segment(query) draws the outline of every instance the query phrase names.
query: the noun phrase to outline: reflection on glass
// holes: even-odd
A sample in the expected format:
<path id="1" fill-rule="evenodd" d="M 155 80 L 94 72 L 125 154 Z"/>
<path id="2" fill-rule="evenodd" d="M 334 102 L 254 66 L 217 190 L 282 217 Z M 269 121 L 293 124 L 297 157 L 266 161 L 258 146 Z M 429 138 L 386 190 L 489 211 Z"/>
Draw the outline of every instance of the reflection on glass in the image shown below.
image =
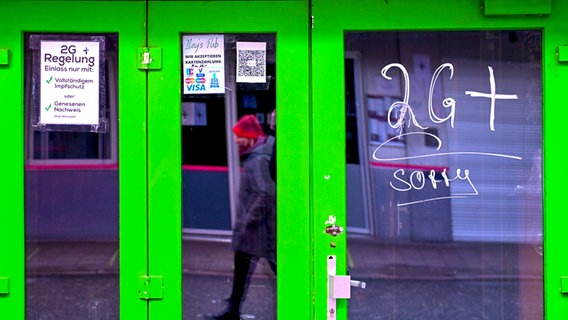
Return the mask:
<path id="1" fill-rule="evenodd" d="M 348 189 L 358 188 L 361 192 L 348 192 L 348 217 L 351 234 L 359 233 L 363 236 L 349 239 L 352 277 L 367 281 L 367 291 L 354 290 L 349 309 L 351 319 L 543 319 L 542 253 L 542 131 L 541 32 L 516 30 L 511 31 L 449 32 L 349 32 L 345 34 L 346 68 L 346 82 L 347 118 L 357 117 L 355 130 L 360 140 L 358 147 L 359 157 L 367 160 L 356 163 L 348 161 Z M 349 106 L 354 97 L 361 108 L 353 112 Z"/>
<path id="2" fill-rule="evenodd" d="M 258 121 L 258 132 L 271 141 L 276 134 L 271 115 L 275 109 L 275 36 L 271 34 L 186 34 L 181 37 L 182 44 L 183 70 L 181 77 L 182 91 L 181 102 L 182 150 L 183 269 L 184 273 L 183 293 L 184 319 L 201 319 L 205 317 L 219 315 L 228 307 L 238 305 L 230 300 L 235 278 L 234 271 L 244 267 L 245 287 L 240 312 L 242 318 L 275 319 L 275 257 L 269 259 L 264 255 L 235 255 L 233 235 L 240 221 L 238 213 L 241 204 L 240 183 L 248 181 L 241 168 L 244 162 L 239 157 L 240 148 L 233 136 L 233 126 L 244 116 L 251 116 Z M 276 206 L 273 194 L 270 206 Z M 273 186 L 274 181 L 267 176 Z"/>
<path id="3" fill-rule="evenodd" d="M 119 309 L 118 256 L 118 194 L 117 137 L 117 57 L 118 47 L 116 34 L 97 35 L 55 34 L 27 34 L 25 53 L 25 95 L 26 143 L 25 197 L 26 249 L 26 319 L 118 319 Z M 63 58 L 54 62 L 58 67 L 40 67 L 42 59 L 46 53 L 41 51 L 41 41 L 56 43 L 61 57 L 72 55 L 81 44 L 96 42 L 100 45 L 100 54 L 94 53 L 93 57 L 99 56 L 99 81 L 93 82 L 91 88 L 64 86 L 96 75 L 85 76 L 80 67 Z M 100 93 L 99 113 L 93 116 L 101 121 L 99 126 L 87 126 L 71 124 L 72 120 L 66 125 L 39 125 L 38 111 L 42 108 L 51 115 L 63 118 L 78 110 L 71 107 L 71 103 L 83 103 L 82 99 L 89 96 L 90 89 Z M 50 91 L 50 85 L 62 90 L 46 98 L 51 103 L 42 105 L 41 90 Z"/>

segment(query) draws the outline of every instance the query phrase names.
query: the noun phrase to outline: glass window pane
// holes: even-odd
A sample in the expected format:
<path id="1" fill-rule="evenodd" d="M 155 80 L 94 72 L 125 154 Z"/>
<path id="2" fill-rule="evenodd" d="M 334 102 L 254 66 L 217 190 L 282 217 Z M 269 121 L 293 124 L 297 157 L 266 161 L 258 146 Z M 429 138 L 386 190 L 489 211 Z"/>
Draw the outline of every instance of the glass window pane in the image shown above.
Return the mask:
<path id="1" fill-rule="evenodd" d="M 365 208 L 364 219 L 359 211 L 351 210 L 348 214 L 350 229 L 366 236 L 348 240 L 352 257 L 351 276 L 369 281 L 366 292 L 356 290 L 350 302 L 350 319 L 380 318 L 391 319 L 543 319 L 542 204 L 542 106 L 541 32 L 533 30 L 422 32 L 347 32 L 345 36 L 346 64 L 359 82 L 353 80 L 358 101 L 358 133 L 363 142 L 358 150 L 361 158 L 368 159 L 354 170 L 348 170 L 348 190 L 357 186 L 366 196 L 354 196 L 348 192 L 348 208 Z M 352 117 L 351 107 L 346 107 L 346 118 Z"/>
<path id="2" fill-rule="evenodd" d="M 118 34 L 92 35 L 61 34 L 26 34 L 25 85 L 26 148 L 28 152 L 25 179 L 26 299 L 26 319 L 42 319 L 49 320 L 74 318 L 83 319 L 118 319 L 119 310 L 118 243 L 118 170 L 116 164 L 101 167 L 102 161 L 87 163 L 85 159 L 102 160 L 116 158 L 117 133 L 116 129 Z M 111 124 L 105 129 L 91 126 L 38 126 L 34 115 L 37 111 L 41 85 L 63 84 L 66 79 L 84 79 L 90 77 L 82 72 L 54 71 L 39 67 L 40 49 L 37 45 L 42 40 L 58 43 L 63 54 L 71 54 L 61 48 L 88 43 L 103 43 L 97 64 L 101 67 L 99 92 L 103 92 L 100 111 Z M 88 89 L 80 88 L 63 88 L 60 97 L 83 97 L 89 94 Z M 46 112 L 56 112 L 53 106 L 47 108 Z M 69 160 L 64 163 L 52 160 Z M 53 97 L 59 99 L 59 93 Z M 56 111 L 63 114 L 67 111 Z"/>
<path id="3" fill-rule="evenodd" d="M 117 58 L 116 54 L 117 38 L 109 35 L 90 35 L 68 34 L 64 36 L 49 34 L 27 34 L 26 39 L 25 61 L 26 119 L 27 160 L 29 164 L 44 163 L 56 164 L 62 162 L 57 160 L 80 160 L 84 163 L 117 163 L 117 157 L 117 102 L 109 98 L 116 95 L 116 86 Z M 98 58 L 91 62 L 87 58 Z M 78 49 L 82 44 L 84 52 Z M 97 48 L 99 52 L 92 54 Z"/>
<path id="4" fill-rule="evenodd" d="M 275 34 L 187 34 L 182 36 L 183 66 L 181 98 L 182 112 L 182 159 L 183 261 L 184 279 L 183 291 L 184 319 L 199 319 L 227 312 L 226 317 L 233 319 L 238 312 L 245 319 L 275 319 L 275 276 L 276 268 L 275 245 L 275 195 L 274 182 L 268 173 L 268 158 L 247 151 L 267 148 L 271 152 L 275 128 L 271 124 L 271 115 L 275 107 Z M 240 148 L 235 141 L 232 128 L 238 120 L 247 115 L 258 121 L 257 133 L 263 132 L 266 137 L 258 138 L 250 150 Z M 251 175 L 251 165 L 243 165 L 249 159 L 261 159 Z M 197 290 L 205 287 L 211 290 Z"/>

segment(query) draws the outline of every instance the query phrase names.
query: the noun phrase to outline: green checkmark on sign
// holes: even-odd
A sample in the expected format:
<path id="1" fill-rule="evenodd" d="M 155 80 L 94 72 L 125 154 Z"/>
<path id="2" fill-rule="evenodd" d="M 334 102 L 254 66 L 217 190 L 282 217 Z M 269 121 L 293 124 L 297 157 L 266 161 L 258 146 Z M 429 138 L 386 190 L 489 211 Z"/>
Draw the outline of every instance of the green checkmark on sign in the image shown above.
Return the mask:
<path id="1" fill-rule="evenodd" d="M 46 79 L 46 83 L 48 84 L 52 81 L 53 77 L 52 75 L 47 81 Z"/>
<path id="2" fill-rule="evenodd" d="M 52 105 L 51 103 L 49 106 L 44 109 L 47 111 L 49 111 L 51 109 Z"/>

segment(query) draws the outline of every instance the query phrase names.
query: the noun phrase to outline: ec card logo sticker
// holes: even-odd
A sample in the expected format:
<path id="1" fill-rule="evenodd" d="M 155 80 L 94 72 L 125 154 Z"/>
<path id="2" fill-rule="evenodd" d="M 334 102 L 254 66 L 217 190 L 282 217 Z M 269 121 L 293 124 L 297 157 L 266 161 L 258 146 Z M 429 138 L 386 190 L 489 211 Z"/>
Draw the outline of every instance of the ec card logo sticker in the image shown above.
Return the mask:
<path id="1" fill-rule="evenodd" d="M 99 125 L 99 87 L 100 49 L 99 42 L 51 41 L 41 41 L 41 88 L 40 111 L 40 124 L 81 125 Z"/>

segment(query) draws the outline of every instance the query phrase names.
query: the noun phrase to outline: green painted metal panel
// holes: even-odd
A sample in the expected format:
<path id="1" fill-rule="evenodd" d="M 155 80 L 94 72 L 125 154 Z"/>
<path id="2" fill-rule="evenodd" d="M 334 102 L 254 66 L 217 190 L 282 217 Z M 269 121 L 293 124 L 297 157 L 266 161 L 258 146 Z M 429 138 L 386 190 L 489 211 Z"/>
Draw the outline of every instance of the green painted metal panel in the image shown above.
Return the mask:
<path id="1" fill-rule="evenodd" d="M 149 81 L 149 170 L 150 190 L 149 206 L 150 214 L 150 273 L 164 276 L 164 300 L 150 302 L 150 314 L 152 318 L 165 319 L 181 319 L 181 201 L 181 142 L 180 125 L 181 33 L 276 33 L 276 71 L 278 82 L 276 95 L 278 112 L 278 155 L 285 155 L 278 158 L 278 220 L 278 256 L 277 297 L 278 317 L 282 319 L 311 319 L 311 293 L 309 185 L 309 123 L 310 117 L 308 98 L 308 1 L 151 1 L 149 8 L 149 33 L 148 46 L 162 48 L 162 70 L 148 71 Z M 202 18 L 197 24 L 187 17 L 195 17 L 197 12 Z"/>
<path id="2" fill-rule="evenodd" d="M 342 76 L 338 75 L 337 70 L 343 70 L 343 33 L 347 30 L 475 30 L 498 29 L 543 29 L 544 117 L 544 230 L 545 252 L 544 257 L 545 319 L 560 319 L 568 317 L 568 299 L 559 292 L 560 277 L 565 276 L 568 265 L 562 250 L 568 240 L 562 226 L 568 222 L 565 214 L 567 206 L 563 199 L 562 151 L 563 121 L 566 117 L 565 102 L 562 86 L 568 82 L 568 68 L 557 61 L 556 53 L 559 45 L 568 43 L 568 26 L 563 21 L 567 20 L 568 2 L 555 1 L 551 14 L 546 16 L 511 16 L 504 18 L 494 17 L 486 18 L 478 0 L 441 1 L 382 1 L 362 0 L 347 2 L 336 0 L 313 0 L 314 28 L 312 32 L 313 125 L 312 130 L 313 142 L 312 159 L 314 239 L 315 287 L 315 315 L 317 319 L 326 317 L 326 296 L 320 293 L 326 291 L 324 258 L 333 251 L 338 252 L 338 274 L 342 274 L 340 267 L 346 264 L 344 252 L 346 248 L 343 238 L 338 237 L 336 249 L 331 247 L 329 237 L 319 229 L 330 214 L 336 215 L 340 223 L 345 221 L 345 149 L 336 147 L 338 141 L 344 141 L 344 97 Z M 338 319 L 345 319 L 347 313 L 345 303 L 337 310 Z M 519 7 L 534 13 L 531 5 L 524 6 L 516 2 Z"/>
<path id="3" fill-rule="evenodd" d="M 328 8 L 323 2 L 313 2 L 314 27 L 312 33 L 312 88 L 313 92 L 312 105 L 312 138 L 313 142 L 312 153 L 312 211 L 314 223 L 314 265 L 315 319 L 326 319 L 330 310 L 327 309 L 327 257 L 332 254 L 337 256 L 336 275 L 346 275 L 346 233 L 333 237 L 324 232 L 329 216 L 335 216 L 337 225 L 346 226 L 346 182 L 345 145 L 341 142 L 345 141 L 345 122 L 344 99 L 344 78 L 339 70 L 344 70 L 343 53 L 343 39 L 341 26 L 345 21 L 343 8 L 337 4 Z M 347 319 L 347 301 L 342 299 L 337 301 L 337 309 L 334 313 L 337 319 Z M 339 22 L 338 27 L 332 27 L 332 21 Z M 370 9 L 360 7 L 362 11 Z"/>
<path id="4" fill-rule="evenodd" d="M 486 15 L 547 15 L 551 13 L 552 9 L 552 0 L 520 0 L 513 2 L 505 0 L 485 0 L 484 5 L 484 11 Z"/>
<path id="5" fill-rule="evenodd" d="M 561 174 L 565 168 L 564 152 L 561 147 L 561 138 L 563 134 L 563 118 L 567 116 L 566 110 L 560 106 L 565 99 L 562 95 L 564 83 L 568 82 L 568 69 L 566 64 L 559 64 L 555 55 L 557 46 L 568 42 L 568 28 L 565 14 L 568 10 L 568 2 L 556 2 L 553 12 L 543 25 L 544 29 L 543 38 L 545 42 L 543 47 L 544 89 L 543 95 L 544 99 L 544 178 L 544 252 L 545 274 L 545 311 L 546 319 L 559 319 L 568 317 L 568 297 L 559 293 L 558 285 L 560 277 L 567 276 L 568 262 L 563 251 L 567 242 L 565 230 L 562 226 L 567 225 L 566 216 L 561 214 L 567 210 L 562 189 L 564 182 Z"/>
<path id="6" fill-rule="evenodd" d="M 11 278 L 10 295 L 0 297 L 0 308 L 7 310 L 7 314 L 17 318 L 24 318 L 24 276 L 23 189 L 23 146 L 21 142 L 23 138 L 23 99 L 22 54 L 23 44 L 19 38 L 19 30 L 12 28 L 7 30 L 0 35 L 0 42 L 2 47 L 10 49 L 14 55 L 11 66 L 0 66 L 0 82 L 5 89 L 3 104 L 8 107 L 5 116 L 12 120 L 6 123 L 7 143 L 0 151 L 3 160 L 6 179 L 0 183 L 0 191 L 8 202 L 3 204 L 9 214 L 3 214 L 0 236 L 0 244 L 3 261 L 11 261 L 10 265 L 3 262 L 0 266 L 0 276 Z M 14 11 L 9 8 L 6 12 Z"/>
<path id="7" fill-rule="evenodd" d="M 146 167 L 145 74 L 136 69 L 136 49 L 145 44 L 145 10 L 144 1 L 2 1 L 2 20 L 0 24 L 0 48 L 10 49 L 11 59 L 9 66 L 0 66 L 0 83 L 3 88 L 4 119 L 10 119 L 4 125 L 6 143 L 0 149 L 5 174 L 0 184 L 0 193 L 5 201 L 0 228 L 0 260 L 11 263 L 0 263 L 0 276 L 10 277 L 10 295 L 0 296 L 0 307 L 3 317 L 11 319 L 24 319 L 25 288 L 24 279 L 25 258 L 24 245 L 24 125 L 23 64 L 23 32 L 80 33 L 98 33 L 117 32 L 119 36 L 119 108 L 120 224 L 120 279 L 121 293 L 120 298 L 121 318 L 145 319 L 147 302 L 138 299 L 139 277 L 146 273 Z"/>
<path id="8" fill-rule="evenodd" d="M 0 65 L 0 84 L 3 88 L 4 117 L 11 120 L 5 122 L 5 142 L 0 151 L 0 155 L 3 160 L 3 178 L 0 184 L 0 193 L 3 199 L 2 220 L 0 227 L 0 258 L 3 262 L 0 266 L 0 277 L 9 278 L 10 282 L 9 294 L 0 296 L 0 307 L 8 318 L 19 319 L 24 319 L 24 263 L 25 259 L 24 246 L 24 208 L 23 181 L 24 151 L 22 142 L 24 134 L 23 103 L 23 80 L 22 55 L 23 45 L 19 28 L 19 22 L 14 21 L 12 17 L 17 13 L 15 6 L 10 4 L 3 4 L 3 14 L 9 15 L 2 21 L 2 31 L 0 35 L 0 47 L 9 49 L 13 56 L 9 65 Z M 14 23 L 13 27 L 7 27 Z"/>

